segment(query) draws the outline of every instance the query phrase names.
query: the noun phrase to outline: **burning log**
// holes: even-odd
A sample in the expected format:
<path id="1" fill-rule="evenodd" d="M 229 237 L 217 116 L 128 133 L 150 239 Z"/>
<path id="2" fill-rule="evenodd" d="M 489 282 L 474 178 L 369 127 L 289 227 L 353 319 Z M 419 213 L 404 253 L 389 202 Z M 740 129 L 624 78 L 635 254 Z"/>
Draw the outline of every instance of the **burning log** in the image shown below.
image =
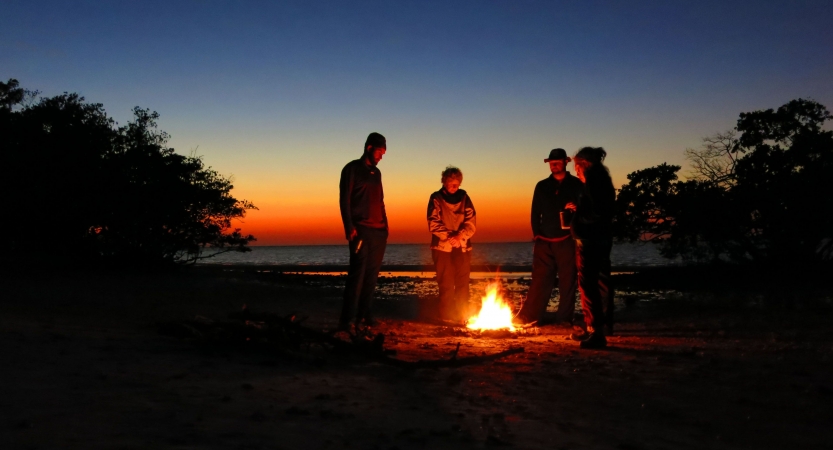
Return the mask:
<path id="1" fill-rule="evenodd" d="M 503 330 L 516 331 L 512 322 L 514 315 L 511 307 L 500 294 L 500 286 L 498 280 L 489 284 L 486 289 L 486 294 L 483 298 L 480 312 L 468 320 L 467 328 L 474 330 Z"/>

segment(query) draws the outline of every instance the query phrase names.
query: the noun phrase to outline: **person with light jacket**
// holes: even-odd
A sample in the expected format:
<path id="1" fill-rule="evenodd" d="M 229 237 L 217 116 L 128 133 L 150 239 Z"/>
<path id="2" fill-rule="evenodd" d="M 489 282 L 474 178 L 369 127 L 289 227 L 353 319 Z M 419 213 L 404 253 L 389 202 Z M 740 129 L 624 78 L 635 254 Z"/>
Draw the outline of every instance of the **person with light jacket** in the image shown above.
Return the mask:
<path id="1" fill-rule="evenodd" d="M 469 287 L 472 245 L 470 240 L 476 230 L 476 211 L 470 198 L 465 190 L 459 189 L 464 177 L 460 168 L 449 166 L 442 173 L 442 189 L 432 193 L 429 199 L 427 211 L 428 228 L 432 235 L 431 247 L 432 257 L 435 267 L 440 299 L 439 308 L 440 319 L 455 322 L 466 322 L 469 314 Z"/>

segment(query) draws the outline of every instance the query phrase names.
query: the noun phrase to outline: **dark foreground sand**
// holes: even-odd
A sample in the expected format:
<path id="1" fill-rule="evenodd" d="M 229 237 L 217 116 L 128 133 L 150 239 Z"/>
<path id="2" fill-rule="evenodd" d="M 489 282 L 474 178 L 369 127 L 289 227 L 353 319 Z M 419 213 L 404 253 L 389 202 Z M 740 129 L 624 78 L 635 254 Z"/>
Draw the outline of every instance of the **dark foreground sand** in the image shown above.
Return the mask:
<path id="1" fill-rule="evenodd" d="M 768 304 L 756 294 L 741 291 L 723 295 L 631 290 L 621 297 L 635 302 L 630 306 L 619 305 L 621 324 L 607 351 L 581 351 L 563 328 L 549 327 L 510 340 L 456 336 L 448 329 L 419 321 L 419 307 L 433 295 L 429 282 L 399 279 L 388 282 L 377 306 L 388 346 L 407 360 L 447 358 L 459 342 L 461 358 L 523 346 L 526 352 L 494 362 L 454 369 L 403 369 L 332 354 L 319 349 L 295 355 L 271 354 L 202 344 L 158 334 L 158 323 L 204 317 L 222 319 L 245 304 L 252 310 L 308 315 L 310 328 L 332 328 L 340 305 L 340 280 L 312 277 L 260 277 L 242 274 L 221 276 L 194 273 L 174 275 L 48 275 L 6 278 L 0 314 L 0 449 L 74 449 L 204 448 L 231 449 L 594 448 L 628 449 L 833 448 L 833 332 L 830 293 L 810 293 L 791 306 Z M 509 286 L 512 295 L 522 296 L 523 282 Z"/>

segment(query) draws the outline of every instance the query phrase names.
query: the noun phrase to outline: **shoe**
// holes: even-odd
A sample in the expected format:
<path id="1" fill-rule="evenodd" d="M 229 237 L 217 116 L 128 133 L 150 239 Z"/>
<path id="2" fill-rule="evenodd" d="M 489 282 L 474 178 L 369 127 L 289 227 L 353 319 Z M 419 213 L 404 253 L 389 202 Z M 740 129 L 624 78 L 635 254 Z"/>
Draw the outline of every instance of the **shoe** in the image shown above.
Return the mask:
<path id="1" fill-rule="evenodd" d="M 571 334 L 570 339 L 581 342 L 586 340 L 590 338 L 591 334 L 586 330 L 578 326 L 574 326 Z"/>
<path id="2" fill-rule="evenodd" d="M 607 344 L 606 338 L 603 333 L 599 332 L 593 332 L 595 333 L 590 333 L 588 338 L 580 342 L 580 348 L 587 349 L 598 349 L 605 348 Z"/>

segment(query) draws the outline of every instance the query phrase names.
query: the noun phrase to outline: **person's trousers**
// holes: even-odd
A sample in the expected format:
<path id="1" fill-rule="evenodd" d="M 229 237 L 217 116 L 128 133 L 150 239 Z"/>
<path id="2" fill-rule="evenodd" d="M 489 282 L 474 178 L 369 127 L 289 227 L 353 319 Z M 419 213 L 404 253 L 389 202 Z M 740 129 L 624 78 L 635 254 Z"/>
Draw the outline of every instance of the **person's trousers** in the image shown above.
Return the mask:
<path id="1" fill-rule="evenodd" d="M 548 305 L 557 276 L 559 283 L 559 302 L 556 314 L 556 320 L 560 322 L 567 322 L 572 321 L 575 305 L 576 277 L 576 249 L 575 242 L 572 237 L 557 242 L 551 242 L 538 239 L 534 242 L 533 258 L 532 279 L 527 298 L 518 314 L 521 320 L 529 322 L 540 320 Z"/>
<path id="2" fill-rule="evenodd" d="M 601 331 L 607 322 L 605 318 L 605 310 L 609 309 L 612 318 L 612 305 L 608 306 L 604 303 L 613 300 L 609 275 L 602 275 L 610 271 L 609 265 L 610 251 L 612 244 L 610 239 L 576 240 L 576 263 L 578 271 L 578 282 L 584 318 L 586 325 L 596 331 Z"/>
<path id="3" fill-rule="evenodd" d="M 357 229 L 358 235 L 353 241 L 349 242 L 350 260 L 343 300 L 342 310 L 339 325 L 346 328 L 353 319 L 358 324 L 364 319 L 373 319 L 370 310 L 375 290 L 377 280 L 385 252 L 388 233 L 386 229 L 378 229 L 359 227 Z"/>
<path id="4" fill-rule="evenodd" d="M 614 304 L 615 290 L 612 283 L 611 270 L 612 265 L 610 256 L 613 242 L 612 239 L 605 242 L 607 248 L 602 250 L 603 259 L 599 279 L 599 287 L 604 311 L 605 323 L 610 331 L 614 323 Z"/>
<path id="5" fill-rule="evenodd" d="M 435 267 L 440 299 L 439 306 L 440 319 L 453 321 L 462 321 L 468 319 L 469 309 L 469 293 L 471 257 L 471 251 L 463 251 L 459 248 L 454 248 L 449 252 L 432 249 L 432 256 Z"/>

